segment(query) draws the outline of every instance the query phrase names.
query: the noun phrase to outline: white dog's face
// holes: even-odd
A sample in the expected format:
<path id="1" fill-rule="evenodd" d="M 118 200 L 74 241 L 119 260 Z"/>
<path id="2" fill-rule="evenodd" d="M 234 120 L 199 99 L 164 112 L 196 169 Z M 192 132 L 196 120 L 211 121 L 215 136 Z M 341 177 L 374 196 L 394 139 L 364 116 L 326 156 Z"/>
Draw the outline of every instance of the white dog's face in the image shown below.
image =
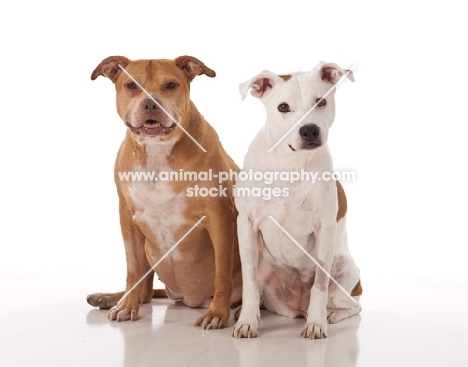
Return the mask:
<path id="1" fill-rule="evenodd" d="M 334 86 L 347 71 L 342 69 L 338 65 L 329 63 L 320 63 L 315 69 L 308 72 L 294 73 L 290 75 L 279 75 L 266 71 L 259 74 L 239 86 L 243 99 L 250 88 L 253 96 L 261 99 L 265 107 L 267 115 L 267 123 L 266 127 L 268 138 L 274 144 L 280 140 L 296 123 L 297 125 L 278 145 L 292 152 L 316 149 L 327 142 L 328 132 L 334 120 L 335 114 Z M 351 71 L 347 76 L 354 81 Z"/>

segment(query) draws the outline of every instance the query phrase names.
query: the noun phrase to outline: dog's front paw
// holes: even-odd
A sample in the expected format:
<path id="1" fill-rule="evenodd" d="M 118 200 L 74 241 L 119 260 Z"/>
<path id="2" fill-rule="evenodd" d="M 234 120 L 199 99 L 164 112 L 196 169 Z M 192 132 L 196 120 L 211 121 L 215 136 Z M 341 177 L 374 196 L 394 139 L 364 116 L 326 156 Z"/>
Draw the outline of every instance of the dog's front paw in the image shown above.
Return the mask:
<path id="1" fill-rule="evenodd" d="M 119 306 L 113 306 L 109 311 L 107 315 L 108 319 L 112 321 L 125 321 L 129 320 L 134 321 L 138 319 L 138 309 L 119 308 L 121 307 Z"/>
<path id="2" fill-rule="evenodd" d="M 318 323 L 307 323 L 303 330 L 302 329 L 301 335 L 303 338 L 307 338 L 312 340 L 316 339 L 320 339 L 327 338 L 327 328 L 326 324 L 319 325 Z"/>
<path id="3" fill-rule="evenodd" d="M 232 336 L 235 338 L 256 338 L 258 335 L 258 321 L 250 322 L 246 322 L 238 321 L 234 327 Z"/>
<path id="4" fill-rule="evenodd" d="M 196 327 L 201 326 L 204 330 L 225 328 L 227 326 L 229 318 L 229 312 L 220 312 L 213 310 L 209 309 L 206 314 L 201 317 L 197 319 L 194 325 Z"/>

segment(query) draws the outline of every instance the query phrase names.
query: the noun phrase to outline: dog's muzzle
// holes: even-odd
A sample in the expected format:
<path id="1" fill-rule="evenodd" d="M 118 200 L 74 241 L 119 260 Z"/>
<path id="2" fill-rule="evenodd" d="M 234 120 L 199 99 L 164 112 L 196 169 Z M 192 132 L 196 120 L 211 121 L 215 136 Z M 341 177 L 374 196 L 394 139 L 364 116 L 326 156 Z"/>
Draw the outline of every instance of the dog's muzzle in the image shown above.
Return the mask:
<path id="1" fill-rule="evenodd" d="M 160 109 L 158 104 L 148 97 L 140 103 L 133 125 L 126 121 L 127 128 L 128 126 L 132 132 L 138 135 L 153 137 L 161 137 L 169 134 L 173 132 L 176 126 L 176 123 L 172 122 L 165 112 Z"/>

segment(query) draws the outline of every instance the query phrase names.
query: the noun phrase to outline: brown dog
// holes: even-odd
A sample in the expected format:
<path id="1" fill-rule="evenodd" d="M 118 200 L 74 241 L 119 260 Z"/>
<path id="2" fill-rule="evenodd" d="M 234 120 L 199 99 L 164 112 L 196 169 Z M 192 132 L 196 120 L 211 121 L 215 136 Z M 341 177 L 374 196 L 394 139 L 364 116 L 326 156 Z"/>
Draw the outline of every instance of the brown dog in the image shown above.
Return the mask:
<path id="1" fill-rule="evenodd" d="M 191 82 L 195 76 L 203 74 L 213 78 L 216 73 L 194 57 L 182 56 L 172 60 L 139 60 L 133 61 L 121 56 L 111 56 L 102 61 L 91 75 L 92 81 L 102 74 L 115 84 L 117 95 L 117 111 L 128 129 L 117 156 L 115 167 L 115 178 L 120 204 L 120 220 L 127 261 L 127 277 L 126 292 L 92 294 L 87 297 L 88 303 L 99 308 L 111 308 L 107 316 L 111 320 L 136 320 L 140 304 L 150 302 L 153 296 L 162 292 L 153 291 L 153 272 L 140 283 L 136 283 L 183 237 L 179 245 L 154 269 L 166 288 L 167 297 L 191 307 L 197 307 L 212 299 L 209 309 L 194 325 L 208 329 L 225 327 L 229 319 L 231 303 L 240 302 L 242 282 L 236 230 L 236 211 L 232 196 L 232 181 L 225 181 L 220 187 L 217 180 L 209 181 L 199 180 L 193 176 L 191 181 L 171 180 L 128 180 L 128 173 L 145 172 L 154 174 L 188 172 L 208 172 L 211 168 L 213 175 L 221 172 L 238 171 L 238 168 L 222 147 L 216 132 L 204 119 L 190 99 L 189 91 Z M 209 189 L 215 188 L 228 194 L 215 197 L 199 197 L 187 194 L 195 185 Z M 203 216 L 207 216 L 184 238 L 187 233 Z M 133 288 L 119 303 L 122 296 Z"/>

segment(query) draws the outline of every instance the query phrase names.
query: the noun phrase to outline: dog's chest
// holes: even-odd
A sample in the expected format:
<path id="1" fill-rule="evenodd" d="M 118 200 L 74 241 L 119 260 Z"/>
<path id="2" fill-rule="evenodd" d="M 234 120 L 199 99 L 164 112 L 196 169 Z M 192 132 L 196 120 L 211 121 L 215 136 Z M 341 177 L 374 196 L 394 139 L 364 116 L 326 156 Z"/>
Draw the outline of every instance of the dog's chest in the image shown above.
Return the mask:
<path id="1" fill-rule="evenodd" d="M 307 281 L 315 269 L 315 263 L 302 251 L 301 246 L 308 254 L 313 254 L 316 250 L 316 242 L 315 235 L 321 219 L 323 207 L 322 200 L 322 189 L 308 182 L 298 182 L 288 185 L 289 197 L 266 201 L 252 208 L 252 218 L 257 221 L 265 243 L 265 258 L 275 267 L 289 269 L 297 269 L 299 274 L 303 277 L 301 281 Z"/>
<path id="2" fill-rule="evenodd" d="M 133 216 L 134 222 L 144 231 L 144 235 L 152 245 L 157 245 L 163 253 L 168 250 L 175 244 L 177 240 L 174 235 L 179 227 L 186 222 L 184 215 L 186 209 L 185 194 L 174 192 L 169 181 L 153 180 L 134 181 L 129 189 L 135 212 Z M 151 173 L 156 177 L 162 172 L 169 173 L 172 171 L 168 166 L 164 157 L 156 159 L 148 159 L 148 163 L 145 168 L 141 169 L 137 167 L 133 170 L 139 170 Z M 173 252 L 173 256 L 177 256 L 177 249 Z"/>
<path id="3" fill-rule="evenodd" d="M 262 235 L 264 242 L 264 251 L 265 258 L 270 263 L 279 267 L 301 269 L 308 269 L 307 272 L 310 272 L 310 261 L 296 244 L 296 242 L 302 246 L 307 252 L 311 253 L 315 250 L 314 223 L 311 211 L 300 207 L 301 200 L 298 200 L 296 204 L 283 202 L 276 205 L 272 201 L 266 205 L 256 207 L 252 215 L 252 220 L 257 221 L 258 228 Z"/>

